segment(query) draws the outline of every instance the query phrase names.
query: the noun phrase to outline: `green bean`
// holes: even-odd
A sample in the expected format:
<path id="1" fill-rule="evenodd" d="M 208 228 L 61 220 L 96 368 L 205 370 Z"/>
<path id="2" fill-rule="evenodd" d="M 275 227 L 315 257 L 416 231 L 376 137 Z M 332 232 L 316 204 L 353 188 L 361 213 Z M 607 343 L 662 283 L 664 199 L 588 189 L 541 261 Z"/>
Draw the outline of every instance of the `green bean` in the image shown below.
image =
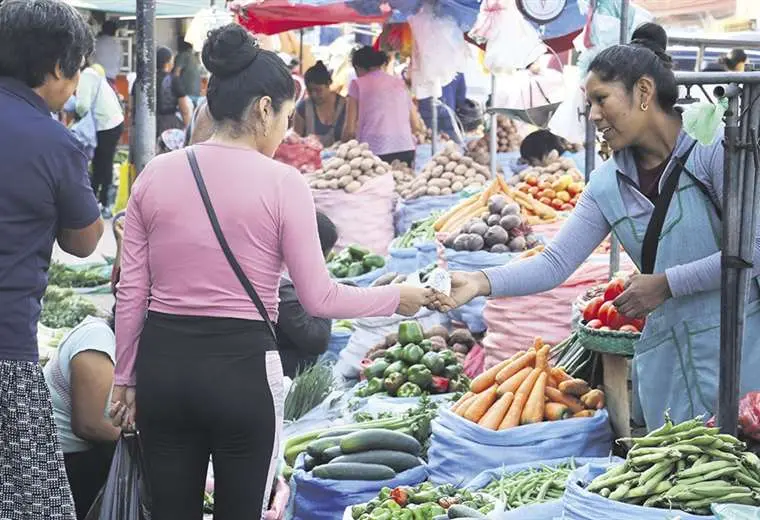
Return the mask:
<path id="1" fill-rule="evenodd" d="M 629 471 L 621 475 L 615 476 L 611 478 L 605 478 L 607 475 L 602 475 L 598 477 L 587 487 L 587 491 L 594 492 L 599 490 L 605 487 L 609 487 L 617 485 L 635 478 L 640 478 L 640 473 L 633 471 Z"/>
<path id="2" fill-rule="evenodd" d="M 661 480 L 653 485 L 649 485 L 650 483 L 633 488 L 625 495 L 625 498 L 630 499 L 644 498 L 653 495 L 661 495 L 669 490 L 673 487 L 670 482 Z"/>
<path id="3" fill-rule="evenodd" d="M 626 484 L 622 484 L 618 487 L 607 497 L 611 500 L 620 501 L 623 497 L 627 495 L 631 488 L 630 484 L 624 483 Z"/>
<path id="4" fill-rule="evenodd" d="M 650 464 L 655 464 L 665 458 L 670 459 L 674 461 L 681 458 L 681 453 L 677 450 L 669 449 L 661 453 L 645 455 L 637 457 L 630 457 L 631 464 L 638 467 Z"/>
<path id="5" fill-rule="evenodd" d="M 674 447 L 678 447 L 683 445 L 704 446 L 709 446 L 713 444 L 716 440 L 720 440 L 716 436 L 710 435 L 703 435 L 690 439 L 688 439 L 679 441 L 672 445 Z"/>
<path id="6" fill-rule="evenodd" d="M 711 448 L 706 450 L 704 452 L 714 458 L 720 459 L 733 462 L 738 463 L 739 460 L 737 456 L 732 453 L 728 453 L 724 451 L 716 449 Z"/>
<path id="7" fill-rule="evenodd" d="M 729 461 L 720 460 L 720 461 L 707 462 L 698 466 L 695 466 L 680 473 L 677 477 L 687 479 L 693 477 L 701 476 L 725 468 L 732 467 Z"/>
<path id="8" fill-rule="evenodd" d="M 599 491 L 599 495 L 605 498 L 607 498 L 609 497 L 611 493 L 611 489 L 607 487 L 605 487 Z"/>
<path id="9" fill-rule="evenodd" d="M 705 454 L 701 456 L 694 462 L 694 463 L 692 467 L 697 467 L 708 462 L 710 462 L 710 458 L 709 455 Z"/>
<path id="10" fill-rule="evenodd" d="M 711 481 L 690 485 L 690 490 L 695 493 L 701 495 L 706 498 L 709 497 L 717 497 L 734 493 L 751 493 L 751 489 L 743 486 L 734 486 L 724 481 Z"/>
<path id="11" fill-rule="evenodd" d="M 712 503 L 729 503 L 749 505 L 755 505 L 756 494 L 750 493 L 732 493 L 726 495 L 714 497 L 706 498 L 699 500 L 687 502 L 685 505 L 687 508 L 694 509 L 709 508 Z"/>
<path id="12" fill-rule="evenodd" d="M 753 488 L 760 488 L 760 481 L 752 476 L 747 472 L 746 468 L 742 468 L 734 474 L 734 478 L 743 484 Z"/>
<path id="13" fill-rule="evenodd" d="M 669 474 L 673 466 L 673 462 L 668 460 L 664 460 L 655 464 L 650 468 L 641 474 L 640 481 L 644 485 L 661 473 L 665 473 L 664 474 L 663 478 Z"/>

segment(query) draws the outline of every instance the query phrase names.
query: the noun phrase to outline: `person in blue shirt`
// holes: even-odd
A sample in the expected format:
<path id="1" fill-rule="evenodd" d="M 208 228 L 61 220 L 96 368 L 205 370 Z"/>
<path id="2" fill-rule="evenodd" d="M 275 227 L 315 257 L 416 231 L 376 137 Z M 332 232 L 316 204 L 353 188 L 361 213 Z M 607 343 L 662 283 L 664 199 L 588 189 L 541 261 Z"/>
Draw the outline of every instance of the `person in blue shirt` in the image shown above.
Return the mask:
<path id="1" fill-rule="evenodd" d="M 466 93 L 467 89 L 464 74 L 458 73 L 454 79 L 442 88 L 442 93 L 439 99 L 438 112 L 438 130 L 441 132 L 458 141 L 460 136 L 455 121 L 457 107 L 464 105 L 467 101 Z M 430 129 L 432 129 L 432 113 L 431 98 L 418 99 L 418 110 L 426 125 Z"/>
<path id="2" fill-rule="evenodd" d="M 49 113 L 60 111 L 76 89 L 82 67 L 93 49 L 94 41 L 86 22 L 74 8 L 59 0 L 6 0 L 0 4 L 0 170 L 0 342 L 0 518 L 32 520 L 74 520 L 74 510 L 54 421 L 50 397 L 38 359 L 37 327 L 54 241 L 66 252 L 81 257 L 89 256 L 95 249 L 103 231 L 103 221 L 87 175 L 88 158 L 70 131 L 51 117 Z"/>

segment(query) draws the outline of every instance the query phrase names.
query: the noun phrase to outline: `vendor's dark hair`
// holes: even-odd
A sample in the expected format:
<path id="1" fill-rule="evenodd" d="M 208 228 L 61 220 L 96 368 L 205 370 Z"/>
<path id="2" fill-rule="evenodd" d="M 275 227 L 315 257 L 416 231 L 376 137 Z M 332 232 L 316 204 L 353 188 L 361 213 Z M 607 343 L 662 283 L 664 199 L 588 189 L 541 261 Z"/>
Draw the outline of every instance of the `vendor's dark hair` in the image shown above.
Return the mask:
<path id="1" fill-rule="evenodd" d="M 352 57 L 351 59 L 353 67 L 368 70 L 381 67 L 387 64 L 389 59 L 387 54 L 385 52 L 377 50 L 370 46 L 364 46 L 352 52 Z"/>
<path id="2" fill-rule="evenodd" d="M 650 76 L 656 85 L 658 105 L 666 112 L 672 112 L 678 97 L 678 89 L 672 67 L 672 58 L 666 53 L 667 41 L 667 35 L 665 31 L 660 25 L 653 23 L 644 23 L 635 30 L 632 36 L 631 43 L 623 45 L 615 45 L 601 51 L 593 60 L 588 69 L 594 72 L 605 82 L 614 81 L 619 81 L 624 84 L 629 93 L 633 92 L 634 85 L 643 76 Z"/>
<path id="3" fill-rule="evenodd" d="M 332 82 L 332 78 L 330 72 L 322 61 L 318 61 L 315 65 L 309 68 L 304 75 L 304 80 L 307 85 L 330 85 Z"/>
<path id="4" fill-rule="evenodd" d="M 43 85 L 48 74 L 53 74 L 57 64 L 66 78 L 74 78 L 79 71 L 83 61 L 92 53 L 94 46 L 94 38 L 84 18 L 72 7 L 66 3 L 56 0 L 6 0 L 0 4 L 0 76 L 9 76 L 24 83 L 32 89 Z"/>
<path id="5" fill-rule="evenodd" d="M 338 232 L 335 224 L 328 216 L 318 211 L 316 215 L 317 223 L 318 233 L 323 253 L 326 256 L 333 248 L 337 242 L 338 238 Z"/>
<path id="6" fill-rule="evenodd" d="M 101 30 L 102 34 L 110 36 L 115 36 L 118 28 L 117 22 L 112 20 L 108 20 L 104 22 Z"/>
<path id="7" fill-rule="evenodd" d="M 549 130 L 543 129 L 539 129 L 526 136 L 523 140 L 520 146 L 520 154 L 522 158 L 528 161 L 533 160 L 541 160 L 553 150 L 555 150 L 560 154 L 564 152 L 565 148 L 560 138 Z"/>
<path id="8" fill-rule="evenodd" d="M 743 49 L 735 48 L 728 53 L 724 55 L 719 58 L 719 63 L 723 64 L 728 70 L 733 70 L 741 63 L 746 62 L 748 58 L 747 55 Z"/>
<path id="9" fill-rule="evenodd" d="M 227 120 L 237 124 L 242 122 L 248 108 L 254 100 L 264 96 L 270 96 L 274 110 L 279 111 L 285 101 L 295 99 L 295 83 L 290 71 L 282 60 L 274 53 L 260 48 L 257 41 L 243 28 L 235 23 L 210 31 L 202 52 L 202 61 L 211 74 L 207 92 L 207 103 L 212 117 L 219 122 Z"/>

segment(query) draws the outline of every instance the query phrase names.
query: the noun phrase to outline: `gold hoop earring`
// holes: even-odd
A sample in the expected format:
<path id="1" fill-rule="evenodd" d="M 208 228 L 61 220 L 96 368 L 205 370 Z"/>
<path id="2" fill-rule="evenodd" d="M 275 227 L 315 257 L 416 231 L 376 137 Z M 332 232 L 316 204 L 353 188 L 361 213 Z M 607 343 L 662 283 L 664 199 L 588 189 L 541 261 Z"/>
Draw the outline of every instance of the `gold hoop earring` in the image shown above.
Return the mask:
<path id="1" fill-rule="evenodd" d="M 643 111 L 647 111 L 648 109 L 648 105 L 646 103 L 642 102 L 640 106 L 640 109 Z"/>

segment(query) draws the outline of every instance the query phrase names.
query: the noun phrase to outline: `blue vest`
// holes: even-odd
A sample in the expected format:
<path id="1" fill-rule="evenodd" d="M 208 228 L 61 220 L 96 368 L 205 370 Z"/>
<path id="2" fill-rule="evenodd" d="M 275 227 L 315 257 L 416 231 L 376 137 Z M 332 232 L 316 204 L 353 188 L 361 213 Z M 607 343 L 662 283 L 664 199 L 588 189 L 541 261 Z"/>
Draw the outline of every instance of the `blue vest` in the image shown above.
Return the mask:
<path id="1" fill-rule="evenodd" d="M 650 314 L 640 340 L 635 347 L 633 370 L 634 390 L 638 395 L 647 429 L 652 430 L 663 424 L 665 411 L 669 410 L 674 421 L 683 421 L 701 414 L 713 415 L 718 397 L 721 301 L 719 289 L 668 300 Z M 672 200 L 660 235 L 654 273 L 664 273 L 669 267 L 690 263 L 720 251 L 722 229 L 720 220 L 712 203 L 690 176 L 684 170 Z M 630 218 L 620 191 L 622 173 L 618 172 L 614 160 L 610 159 L 601 165 L 592 175 L 588 188 L 616 236 L 632 260 L 641 268 L 642 245 L 647 224 Z M 745 316 L 744 344 L 742 353 L 741 394 L 760 388 L 760 301 L 757 297 L 757 279 L 753 279 Z M 693 153 L 686 163 L 686 170 L 694 172 Z"/>

